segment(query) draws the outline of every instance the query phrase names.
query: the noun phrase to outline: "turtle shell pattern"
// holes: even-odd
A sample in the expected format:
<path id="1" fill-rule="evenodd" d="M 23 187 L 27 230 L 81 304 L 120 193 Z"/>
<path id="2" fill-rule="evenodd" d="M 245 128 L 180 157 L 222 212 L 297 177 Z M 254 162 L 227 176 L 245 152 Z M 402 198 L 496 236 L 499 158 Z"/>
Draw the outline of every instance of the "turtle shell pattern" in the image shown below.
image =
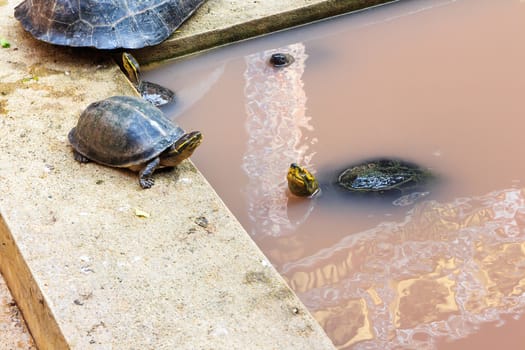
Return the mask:
<path id="1" fill-rule="evenodd" d="M 80 116 L 76 127 L 69 132 L 69 140 L 76 151 L 95 162 L 114 167 L 128 167 L 142 164 L 156 157 L 173 144 L 185 133 L 182 129 L 169 121 L 159 109 L 140 98 L 127 96 L 116 96 L 90 104 Z"/>
<path id="2" fill-rule="evenodd" d="M 376 159 L 349 167 L 340 173 L 337 180 L 338 185 L 345 189 L 354 192 L 387 192 L 401 190 L 401 191 L 416 187 L 424 183 L 430 176 L 430 172 L 411 163 L 395 159 Z"/>
<path id="3" fill-rule="evenodd" d="M 15 8 L 15 16 L 22 24 L 25 29 L 38 39 L 53 44 L 80 47 L 95 47 L 101 49 L 130 48 L 139 48 L 160 43 L 175 31 L 205 0 L 25 0 Z"/>

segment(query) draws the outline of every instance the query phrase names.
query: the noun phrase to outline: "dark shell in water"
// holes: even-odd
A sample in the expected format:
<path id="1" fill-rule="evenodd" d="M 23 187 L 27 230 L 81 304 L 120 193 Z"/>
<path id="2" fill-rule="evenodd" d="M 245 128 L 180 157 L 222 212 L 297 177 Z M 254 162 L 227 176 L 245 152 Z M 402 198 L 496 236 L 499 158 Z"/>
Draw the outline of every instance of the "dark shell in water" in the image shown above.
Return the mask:
<path id="1" fill-rule="evenodd" d="M 146 81 L 142 81 L 138 88 L 140 95 L 141 93 L 142 98 L 149 102 L 158 107 L 171 103 L 175 101 L 175 93 L 171 90 L 165 87 L 152 82 Z"/>
<path id="2" fill-rule="evenodd" d="M 338 187 L 343 190 L 359 193 L 376 193 L 380 194 L 397 193 L 405 193 L 424 186 L 432 176 L 429 170 L 420 167 L 411 163 L 396 159 L 375 159 L 350 166 L 339 173 L 337 180 Z"/>
<path id="3" fill-rule="evenodd" d="M 277 68 L 281 68 L 286 67 L 290 65 L 294 62 L 294 58 L 290 54 L 284 53 L 275 53 L 271 55 L 269 62 L 271 65 Z"/>

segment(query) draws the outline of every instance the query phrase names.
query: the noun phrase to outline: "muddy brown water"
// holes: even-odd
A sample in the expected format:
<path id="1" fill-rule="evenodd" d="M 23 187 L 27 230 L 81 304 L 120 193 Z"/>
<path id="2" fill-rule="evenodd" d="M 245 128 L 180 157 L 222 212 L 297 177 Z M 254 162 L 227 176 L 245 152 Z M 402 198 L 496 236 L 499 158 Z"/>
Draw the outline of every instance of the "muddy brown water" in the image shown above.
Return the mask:
<path id="1" fill-rule="evenodd" d="M 522 349 L 525 340 L 523 314 L 525 306 L 525 158 L 521 157 L 525 144 L 525 2 L 521 0 L 479 0 L 443 1 L 404 1 L 247 42 L 174 63 L 147 73 L 146 78 L 176 90 L 179 102 L 165 111 L 185 128 L 202 130 L 206 140 L 192 159 L 340 349 Z M 429 167 L 441 179 L 428 189 L 429 194 L 408 206 L 393 206 L 391 198 L 387 202 L 331 199 L 330 191 L 313 200 L 295 199 L 286 190 L 285 174 L 291 161 L 306 165 L 325 181 L 344 165 L 379 156 L 399 157 Z M 274 69 L 266 63 L 273 52 L 291 53 L 296 61 L 285 69 Z"/>

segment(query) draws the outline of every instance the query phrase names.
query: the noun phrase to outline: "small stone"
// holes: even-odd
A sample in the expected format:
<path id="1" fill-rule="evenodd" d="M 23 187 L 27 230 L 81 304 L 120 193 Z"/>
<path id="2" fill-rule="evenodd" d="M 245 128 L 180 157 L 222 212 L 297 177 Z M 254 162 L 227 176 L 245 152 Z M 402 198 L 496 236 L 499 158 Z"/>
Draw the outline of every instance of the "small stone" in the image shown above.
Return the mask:
<path id="1" fill-rule="evenodd" d="M 55 167 L 53 165 L 49 164 L 45 164 L 44 167 L 44 171 L 47 173 L 49 173 L 55 169 Z"/>
<path id="2" fill-rule="evenodd" d="M 209 224 L 209 223 L 206 217 L 202 216 L 198 217 L 193 221 L 196 223 L 196 224 L 204 228 L 207 228 Z"/>

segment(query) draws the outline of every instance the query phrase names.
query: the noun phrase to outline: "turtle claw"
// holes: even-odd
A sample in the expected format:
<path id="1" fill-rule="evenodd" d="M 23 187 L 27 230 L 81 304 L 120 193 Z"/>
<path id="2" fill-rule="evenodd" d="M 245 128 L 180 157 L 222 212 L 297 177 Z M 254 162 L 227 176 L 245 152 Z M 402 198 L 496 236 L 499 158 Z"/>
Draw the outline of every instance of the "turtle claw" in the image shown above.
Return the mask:
<path id="1" fill-rule="evenodd" d="M 140 185 L 143 189 L 147 189 L 152 187 L 154 184 L 154 180 L 152 176 L 153 173 L 160 163 L 160 161 L 159 157 L 156 157 L 148 163 L 146 165 L 139 173 L 139 181 Z"/>
<path id="2" fill-rule="evenodd" d="M 153 186 L 155 182 L 153 178 L 149 177 L 145 178 L 140 178 L 139 181 L 140 186 L 144 189 L 148 189 L 152 187 Z"/>
<path id="3" fill-rule="evenodd" d="M 73 152 L 74 159 L 80 163 L 86 163 L 90 162 L 90 159 L 77 152 L 75 149 Z"/>

